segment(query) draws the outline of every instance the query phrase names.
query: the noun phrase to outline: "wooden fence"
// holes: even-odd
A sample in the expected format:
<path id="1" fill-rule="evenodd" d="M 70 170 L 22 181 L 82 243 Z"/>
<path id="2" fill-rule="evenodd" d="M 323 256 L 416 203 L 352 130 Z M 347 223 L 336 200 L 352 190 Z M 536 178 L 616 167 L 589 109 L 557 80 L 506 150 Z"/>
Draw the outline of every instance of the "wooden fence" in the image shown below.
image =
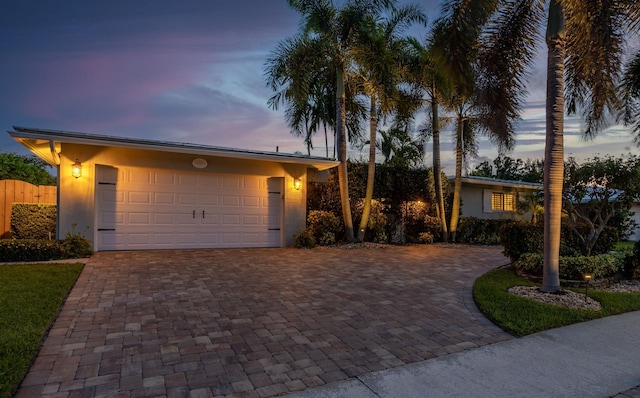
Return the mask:
<path id="1" fill-rule="evenodd" d="M 0 180 L 0 229 L 0 238 L 8 238 L 10 235 L 10 226 L 12 206 L 14 202 L 25 203 L 56 204 L 57 200 L 57 187 L 53 186 L 36 186 L 26 182 L 17 180 Z"/>

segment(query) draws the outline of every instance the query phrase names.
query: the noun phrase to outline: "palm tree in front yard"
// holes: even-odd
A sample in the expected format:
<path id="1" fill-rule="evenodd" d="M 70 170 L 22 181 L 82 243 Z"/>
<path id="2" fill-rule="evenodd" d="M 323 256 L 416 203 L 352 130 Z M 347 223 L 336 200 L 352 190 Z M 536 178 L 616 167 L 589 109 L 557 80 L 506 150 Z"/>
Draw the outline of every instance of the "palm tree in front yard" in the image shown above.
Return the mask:
<path id="1" fill-rule="evenodd" d="M 605 127 L 609 116 L 616 114 L 621 104 L 616 92 L 620 77 L 625 38 L 631 29 L 637 30 L 640 17 L 640 2 L 625 0 L 611 0 L 599 2 L 588 2 L 577 0 L 516 0 L 501 3 L 484 36 L 480 58 L 481 64 L 484 114 L 495 131 L 513 131 L 513 124 L 518 118 L 524 97 L 528 66 L 532 63 L 538 28 L 542 22 L 546 23 L 547 64 L 546 131 L 544 170 L 544 260 L 542 292 L 556 292 L 560 290 L 559 269 L 560 227 L 562 212 L 562 194 L 564 171 L 564 149 L 563 138 L 565 113 L 574 114 L 581 112 L 585 123 L 585 137 L 592 137 Z"/>

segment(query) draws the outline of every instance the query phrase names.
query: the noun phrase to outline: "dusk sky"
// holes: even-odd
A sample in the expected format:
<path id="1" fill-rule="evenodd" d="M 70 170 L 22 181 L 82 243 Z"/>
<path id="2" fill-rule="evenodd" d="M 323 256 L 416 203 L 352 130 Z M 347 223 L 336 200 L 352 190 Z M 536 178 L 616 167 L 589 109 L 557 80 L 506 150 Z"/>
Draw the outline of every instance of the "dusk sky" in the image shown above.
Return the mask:
<path id="1" fill-rule="evenodd" d="M 263 75 L 265 61 L 278 42 L 296 33 L 300 20 L 299 15 L 290 9 L 285 0 L 222 0 L 64 1 L 29 0 L 4 3 L 0 20 L 0 151 L 27 154 L 26 150 L 3 132 L 18 126 L 269 151 L 306 152 L 302 139 L 291 136 L 281 111 L 272 111 L 266 104 L 272 92 L 266 87 Z M 518 129 L 516 146 L 510 157 L 542 159 L 544 148 L 544 48 L 541 47 L 539 66 L 532 71 L 530 81 L 531 94 Z M 582 159 L 609 153 L 615 155 L 636 152 L 629 129 L 613 127 L 602 133 L 595 141 L 585 142 L 580 137 L 580 121 L 567 120 L 565 127 L 565 153 Z M 442 153 L 446 173 L 453 174 L 452 151 L 449 132 L 443 132 Z M 439 0 L 412 2 L 422 6 L 431 23 L 437 16 Z M 481 142 L 480 161 L 494 158 L 498 153 L 486 140 Z M 324 139 L 319 136 L 314 140 L 314 155 L 325 156 Z M 411 31 L 421 40 L 426 36 L 427 27 Z M 425 161 L 431 163 L 429 145 Z"/>

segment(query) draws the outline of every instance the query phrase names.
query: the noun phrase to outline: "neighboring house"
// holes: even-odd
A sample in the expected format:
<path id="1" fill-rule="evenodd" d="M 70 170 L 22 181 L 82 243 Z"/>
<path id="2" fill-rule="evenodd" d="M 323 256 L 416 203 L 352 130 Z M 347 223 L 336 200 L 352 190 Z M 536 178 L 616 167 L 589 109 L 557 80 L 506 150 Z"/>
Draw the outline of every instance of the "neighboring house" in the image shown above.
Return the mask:
<path id="1" fill-rule="evenodd" d="M 531 219 L 531 213 L 522 214 L 518 212 L 518 202 L 523 201 L 526 196 L 534 192 L 542 190 L 542 184 L 517 181 L 502 180 L 483 177 L 470 176 L 462 178 L 461 195 L 462 209 L 462 215 L 468 217 L 474 217 L 488 219 Z M 454 177 L 449 177 L 450 184 L 452 189 L 455 181 Z"/>
<path id="2" fill-rule="evenodd" d="M 94 251 L 186 248 L 277 247 L 293 245 L 293 235 L 306 227 L 306 183 L 321 171 L 337 166 L 338 162 L 331 159 L 188 144 L 16 127 L 8 134 L 58 170 L 58 238 L 63 238 L 67 232 L 80 232 L 94 242 Z"/>
<path id="3" fill-rule="evenodd" d="M 632 241 L 640 241 L 640 202 L 637 202 L 632 206 L 631 211 L 635 213 L 632 217 L 636 224 L 636 227 L 633 233 L 629 236 L 629 240 Z"/>

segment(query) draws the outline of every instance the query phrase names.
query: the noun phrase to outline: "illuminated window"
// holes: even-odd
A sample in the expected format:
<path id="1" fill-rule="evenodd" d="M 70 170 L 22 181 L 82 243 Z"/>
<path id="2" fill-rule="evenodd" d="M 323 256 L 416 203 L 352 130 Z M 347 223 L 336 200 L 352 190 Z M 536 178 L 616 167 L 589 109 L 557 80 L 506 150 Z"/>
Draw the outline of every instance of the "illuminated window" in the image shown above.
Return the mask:
<path id="1" fill-rule="evenodd" d="M 515 211 L 516 202 L 515 195 L 512 193 L 492 192 L 491 197 L 491 206 L 492 210 L 505 211 Z"/>

